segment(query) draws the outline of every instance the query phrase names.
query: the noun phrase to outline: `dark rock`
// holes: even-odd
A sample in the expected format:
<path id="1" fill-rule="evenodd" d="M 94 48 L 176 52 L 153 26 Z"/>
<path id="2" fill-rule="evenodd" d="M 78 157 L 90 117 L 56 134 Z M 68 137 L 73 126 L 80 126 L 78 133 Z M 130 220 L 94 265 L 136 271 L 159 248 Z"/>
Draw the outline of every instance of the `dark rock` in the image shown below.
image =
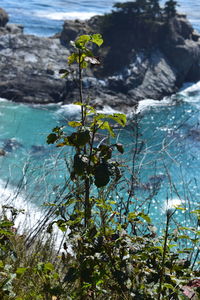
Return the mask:
<path id="1" fill-rule="evenodd" d="M 71 40 L 72 42 L 78 35 L 88 33 L 90 29 L 87 25 L 87 24 L 88 23 L 77 20 L 74 21 L 70 20 L 66 20 L 64 23 L 62 33 L 61 31 L 60 37 L 61 45 L 68 46 Z"/>
<path id="2" fill-rule="evenodd" d="M 13 24 L 7 24 L 5 27 L 5 29 L 9 32 L 7 33 L 16 34 L 22 34 L 24 29 L 23 25 Z"/>
<path id="3" fill-rule="evenodd" d="M 170 95 L 176 92 L 185 81 L 198 81 L 200 78 L 200 41 L 198 33 L 193 30 L 185 15 L 178 15 L 168 20 L 139 19 L 133 16 L 129 19 L 127 15 L 114 14 L 103 16 L 96 16 L 87 21 L 84 26 L 81 26 L 81 33 L 94 32 L 101 32 L 104 38 L 104 45 L 101 47 L 98 55 L 102 58 L 103 62 L 102 66 L 93 72 L 98 79 L 103 79 L 106 83 L 106 88 L 115 94 L 119 93 L 129 96 L 130 103 L 146 98 L 161 99 L 165 96 Z M 64 29 L 61 35 L 63 40 L 68 27 L 73 28 L 72 22 L 65 21 Z M 76 35 L 79 35 L 77 24 L 76 25 Z"/>
<path id="4" fill-rule="evenodd" d="M 176 73 L 176 84 L 179 88 L 185 81 L 198 81 L 200 78 L 200 70 L 199 66 L 200 58 L 200 43 L 198 39 L 195 40 L 192 27 L 185 18 L 178 17 L 170 20 L 171 21 L 167 24 L 165 26 L 164 32 L 166 36 L 165 40 L 163 40 L 160 47 L 170 62 L 174 69 Z"/>
<path id="5" fill-rule="evenodd" d="M 84 77 L 83 85 L 95 105 L 100 108 L 106 105 L 118 110 L 130 111 L 129 107 L 135 107 L 138 101 L 145 98 L 161 99 L 165 96 L 175 93 L 184 82 L 200 80 L 200 43 L 199 34 L 194 31 L 184 15 L 179 15 L 166 21 L 161 18 L 156 20 L 112 13 L 104 16 L 96 16 L 87 21 L 65 21 L 62 32 L 51 38 L 43 38 L 24 34 L 21 26 L 8 24 L 4 27 L 0 27 L 0 66 L 1 70 L 0 85 L 0 96 L 17 102 L 40 103 L 48 103 L 57 102 L 70 103 L 79 98 L 77 85 L 72 76 L 65 79 L 60 78 L 59 70 L 66 67 L 70 41 L 75 39 L 80 34 L 101 32 L 105 41 L 97 53 L 97 47 L 93 50 L 103 63 L 98 67 L 92 68 Z"/>
<path id="6" fill-rule="evenodd" d="M 5 150 L 0 148 L 0 156 L 5 156 L 6 154 Z"/>
<path id="7" fill-rule="evenodd" d="M 9 20 L 9 19 L 8 15 L 4 9 L 0 8 L 0 27 L 4 27 L 7 23 Z"/>
<path id="8" fill-rule="evenodd" d="M 18 102 L 41 103 L 59 102 L 64 100 L 67 93 L 66 84 L 65 80 L 61 80 L 58 71 L 66 65 L 66 61 L 69 54 L 68 50 L 60 45 L 59 39 L 40 38 L 40 37 L 18 34 L 8 34 L 8 33 L 0 36 L 0 67 L 2 71 L 1 73 L 0 88 L 0 97 L 6 98 Z"/>
<path id="9" fill-rule="evenodd" d="M 11 151 L 18 149 L 16 148 L 21 148 L 23 145 L 14 138 L 10 138 L 12 139 L 8 139 L 4 140 L 3 146 L 3 150 L 9 152 L 13 152 Z"/>
<path id="10" fill-rule="evenodd" d="M 33 155 L 39 157 L 37 156 L 42 156 L 46 154 L 47 153 L 47 149 L 43 146 L 39 145 L 33 145 L 32 144 L 30 153 Z"/>

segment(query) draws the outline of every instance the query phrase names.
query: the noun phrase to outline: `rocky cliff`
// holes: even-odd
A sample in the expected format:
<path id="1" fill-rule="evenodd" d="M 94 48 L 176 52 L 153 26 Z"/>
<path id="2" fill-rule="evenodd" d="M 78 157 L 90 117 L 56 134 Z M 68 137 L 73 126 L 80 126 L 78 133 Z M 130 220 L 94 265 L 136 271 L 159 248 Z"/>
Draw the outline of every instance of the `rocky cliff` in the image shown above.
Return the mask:
<path id="1" fill-rule="evenodd" d="M 84 85 L 96 103 L 100 106 L 107 104 L 118 109 L 127 109 L 134 106 L 139 100 L 145 98 L 160 99 L 177 91 L 184 82 L 200 80 L 200 36 L 193 29 L 184 15 L 177 15 L 167 20 L 159 19 L 140 18 L 114 13 L 104 16 L 96 16 L 85 22 L 77 21 L 65 21 L 62 32 L 54 37 L 50 38 L 43 38 L 24 34 L 21 26 L 7 24 L 8 20 L 7 14 L 0 9 L 0 66 L 1 70 L 0 85 L 0 96 L 14 101 L 34 103 L 71 102 L 75 99 L 77 94 L 76 85 L 72 78 L 60 79 L 59 70 L 66 66 L 69 46 L 69 41 L 74 39 L 79 34 L 97 32 L 102 33 L 105 42 L 97 54 L 102 61 L 101 66 L 88 73 L 84 80 Z"/>

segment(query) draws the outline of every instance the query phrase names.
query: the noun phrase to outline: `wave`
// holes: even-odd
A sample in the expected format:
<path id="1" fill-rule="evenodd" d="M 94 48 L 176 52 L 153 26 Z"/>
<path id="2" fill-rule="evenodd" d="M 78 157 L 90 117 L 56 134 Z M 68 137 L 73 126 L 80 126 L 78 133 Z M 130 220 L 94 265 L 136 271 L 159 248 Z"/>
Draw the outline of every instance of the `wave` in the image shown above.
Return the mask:
<path id="1" fill-rule="evenodd" d="M 70 120 L 74 119 L 72 118 L 77 119 L 79 116 L 80 118 L 81 111 L 81 107 L 79 105 L 71 104 L 65 104 L 61 106 L 56 112 L 57 115 L 61 115 L 61 116 L 66 118 Z"/>
<path id="2" fill-rule="evenodd" d="M 4 98 L 1 98 L 0 96 L 0 102 L 9 102 L 9 100 Z"/>
<path id="3" fill-rule="evenodd" d="M 163 99 L 163 100 L 144 99 L 144 100 L 139 101 L 138 106 L 136 110 L 136 113 L 140 113 L 145 111 L 151 108 L 152 107 L 156 107 L 169 106 L 167 105 L 172 104 L 172 98 L 170 97 L 166 97 L 164 98 Z"/>
<path id="4" fill-rule="evenodd" d="M 198 102 L 199 104 L 200 88 L 200 81 L 196 82 L 198 83 L 190 82 L 185 83 L 177 94 L 173 95 L 170 97 L 164 97 L 163 100 L 144 99 L 144 100 L 139 101 L 136 113 L 140 113 L 145 111 L 151 108 L 152 107 L 159 107 L 171 105 L 175 103 L 174 100 L 175 99 L 180 99 L 183 101 L 191 103 L 194 102 Z"/>
<path id="5" fill-rule="evenodd" d="M 0 209 L 2 214 L 3 210 L 3 206 L 11 209 L 8 209 L 6 215 L 11 218 L 11 214 L 12 208 L 13 208 L 19 211 L 19 215 L 17 216 L 15 221 L 15 225 L 20 232 L 30 228 L 33 228 L 41 218 L 43 214 L 41 210 L 32 204 L 25 200 L 27 198 L 26 197 L 23 193 L 19 192 L 19 189 L 11 186 L 7 186 L 7 184 L 1 180 L 0 181 Z"/>
<path id="6" fill-rule="evenodd" d="M 179 93 L 176 94 L 182 98 L 180 99 L 186 102 L 193 103 L 199 103 L 200 89 L 200 81 L 196 82 L 198 83 L 188 83 L 184 84 Z"/>
<path id="7" fill-rule="evenodd" d="M 45 18 L 52 20 L 56 20 L 59 21 L 69 19 L 73 20 L 75 19 L 84 20 L 89 19 L 94 16 L 97 15 L 97 12 L 81 12 L 77 11 L 67 12 L 49 12 L 39 11 L 34 14 L 38 17 Z"/>
<path id="8" fill-rule="evenodd" d="M 107 105 L 104 105 L 102 109 L 97 111 L 98 113 L 109 114 L 117 113 L 121 113 L 121 111 L 113 109 L 113 108 Z"/>
<path id="9" fill-rule="evenodd" d="M 49 221 L 51 221 L 51 216 L 50 218 L 44 227 L 41 227 L 41 222 L 43 223 L 45 219 L 49 218 L 48 216 L 48 212 L 43 210 L 42 208 L 35 205 L 27 201 L 28 197 L 24 192 L 20 191 L 17 187 L 9 186 L 3 181 L 0 178 L 0 215 L 4 215 L 10 220 L 14 220 L 14 226 L 18 234 L 22 234 L 27 233 L 30 235 L 34 234 L 35 230 L 39 232 L 43 233 L 42 237 L 44 240 L 49 238 L 48 234 L 46 233 L 46 229 L 48 225 Z M 53 237 L 55 241 L 55 249 L 60 249 L 61 244 L 65 235 L 65 234 L 60 231 L 57 227 L 53 226 Z M 14 215 L 17 209 L 17 215 Z"/>

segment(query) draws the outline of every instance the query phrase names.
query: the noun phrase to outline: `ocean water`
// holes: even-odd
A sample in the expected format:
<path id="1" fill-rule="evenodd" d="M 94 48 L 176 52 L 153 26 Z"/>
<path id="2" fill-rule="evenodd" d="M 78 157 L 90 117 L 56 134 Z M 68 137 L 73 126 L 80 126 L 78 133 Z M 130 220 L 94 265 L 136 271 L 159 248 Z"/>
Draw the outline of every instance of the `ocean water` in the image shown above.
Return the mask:
<path id="1" fill-rule="evenodd" d="M 10 22 L 25 25 L 25 33 L 35 34 L 43 36 L 48 36 L 61 31 L 62 25 L 64 19 L 87 19 L 94 15 L 110 12 L 114 3 L 121 1 L 116 0 L 106 0 L 96 1 L 90 0 L 81 0 L 77 1 L 63 0 L 24 0 L 19 1 L 13 0 L 1 0 L 0 7 L 4 8 L 8 13 L 10 17 Z M 195 29 L 200 30 L 200 4 L 199 0 L 178 0 L 179 7 L 178 10 L 187 14 Z M 161 5 L 166 1 L 162 0 L 160 1 Z M 123 0 L 120 2 L 127 2 Z"/>
<path id="2" fill-rule="evenodd" d="M 180 223 L 185 224 L 190 220 L 187 212 L 199 206 L 200 186 L 200 83 L 187 83 L 178 94 L 160 101 L 145 99 L 140 102 L 137 113 L 137 120 L 139 131 L 139 138 L 136 145 L 135 137 L 134 116 L 130 114 L 127 129 L 118 132 L 118 139 L 126 145 L 125 155 L 121 158 L 125 167 L 123 172 L 125 181 L 120 184 L 119 196 L 127 197 L 127 186 L 131 186 L 131 176 L 133 169 L 132 159 L 137 147 L 141 148 L 137 155 L 137 159 L 134 164 L 134 192 L 138 201 L 133 203 L 132 209 L 141 209 L 145 207 L 157 224 L 161 222 L 168 208 L 178 204 L 185 207 L 186 211 L 177 211 Z M 65 159 L 69 161 L 71 156 L 70 151 L 56 149 L 46 144 L 46 136 L 50 133 L 52 128 L 78 116 L 79 112 L 76 106 L 70 105 L 49 105 L 43 106 L 18 104 L 0 98 L 0 148 L 6 149 L 6 156 L 0 156 L 0 200 L 1 204 L 15 205 L 19 208 L 26 208 L 26 202 L 35 213 L 35 222 L 40 218 L 41 203 L 54 201 L 57 196 L 58 187 L 64 185 L 68 176 Z M 24 24 L 26 33 L 37 34 L 43 36 L 47 36 L 60 31 L 64 18 L 79 18 L 84 19 L 96 14 L 100 14 L 110 11 L 115 1 L 63 1 L 31 0 L 27 1 L 1 0 L 1 6 L 9 12 L 11 22 Z M 200 5 L 198 0 L 179 0 L 180 11 L 185 12 L 196 29 L 200 31 Z"/>

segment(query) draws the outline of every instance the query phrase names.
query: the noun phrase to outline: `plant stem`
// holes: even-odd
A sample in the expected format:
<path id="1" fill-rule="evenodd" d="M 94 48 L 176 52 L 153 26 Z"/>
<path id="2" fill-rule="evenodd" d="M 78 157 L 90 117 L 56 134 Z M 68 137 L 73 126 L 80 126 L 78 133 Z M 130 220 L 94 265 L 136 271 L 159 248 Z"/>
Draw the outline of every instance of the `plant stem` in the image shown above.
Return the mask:
<path id="1" fill-rule="evenodd" d="M 171 216 L 172 215 L 167 213 L 167 219 L 165 232 L 164 243 L 163 254 L 162 256 L 161 271 L 159 285 L 158 291 L 158 295 L 157 300 L 160 300 L 161 298 L 162 287 L 163 281 L 165 270 L 165 261 L 167 248 L 168 234 L 169 228 L 169 224 Z"/>
<path id="2" fill-rule="evenodd" d="M 79 49 L 78 53 L 79 57 L 78 69 L 79 75 L 78 74 L 79 90 L 79 95 L 80 101 L 82 105 L 81 106 L 81 118 L 82 124 L 84 127 L 85 123 L 84 112 L 84 108 L 83 103 L 84 105 L 83 98 L 83 92 L 82 79 L 82 75 L 81 60 L 81 52 Z"/>
<path id="3" fill-rule="evenodd" d="M 90 217 L 91 217 L 90 198 L 90 184 L 88 174 L 84 174 L 86 175 L 84 186 L 85 184 L 85 192 L 84 211 L 84 223 L 85 227 L 88 227 Z M 79 69 L 78 67 L 79 75 L 79 96 L 81 104 L 81 120 L 83 128 L 85 125 L 85 112 L 83 96 L 82 76 L 81 59 L 81 52 L 80 50 L 78 51 L 79 57 L 79 64 L 78 62 Z M 86 147 L 84 149 L 84 155 L 87 152 Z"/>

